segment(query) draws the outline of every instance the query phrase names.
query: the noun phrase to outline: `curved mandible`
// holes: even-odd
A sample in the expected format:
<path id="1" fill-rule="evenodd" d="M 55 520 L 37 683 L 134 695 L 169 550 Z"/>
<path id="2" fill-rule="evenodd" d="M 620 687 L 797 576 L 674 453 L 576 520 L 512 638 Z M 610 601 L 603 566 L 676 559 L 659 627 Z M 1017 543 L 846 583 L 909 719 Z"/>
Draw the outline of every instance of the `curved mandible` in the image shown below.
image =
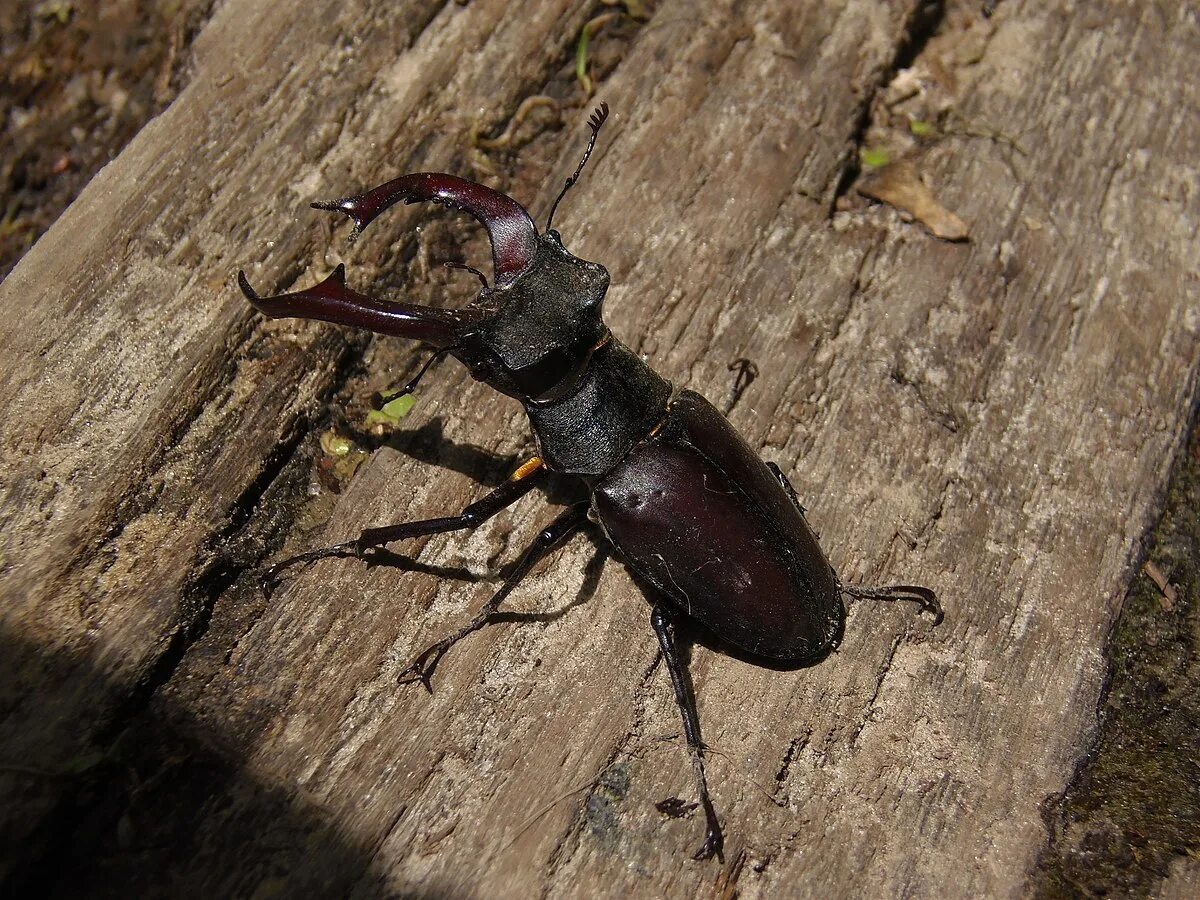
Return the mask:
<path id="1" fill-rule="evenodd" d="M 505 287 L 532 264 L 536 254 L 538 235 L 535 225 L 524 207 L 507 195 L 472 181 L 443 173 L 416 173 L 399 177 L 362 194 L 313 204 L 314 208 L 343 212 L 356 223 L 349 239 L 354 240 L 370 222 L 397 202 L 413 203 L 423 201 L 435 202 L 470 214 L 487 229 L 492 244 L 496 286 Z"/>
<path id="2" fill-rule="evenodd" d="M 479 321 L 480 315 L 471 311 L 446 310 L 408 304 L 380 301 L 352 290 L 346 284 L 344 265 L 339 265 L 326 279 L 308 289 L 267 297 L 261 296 L 254 290 L 243 272 L 238 272 L 238 283 L 244 295 L 261 312 L 271 318 L 294 317 L 317 319 L 338 324 L 367 329 L 377 333 L 424 341 L 440 349 L 448 349 L 460 342 L 471 327 Z"/>

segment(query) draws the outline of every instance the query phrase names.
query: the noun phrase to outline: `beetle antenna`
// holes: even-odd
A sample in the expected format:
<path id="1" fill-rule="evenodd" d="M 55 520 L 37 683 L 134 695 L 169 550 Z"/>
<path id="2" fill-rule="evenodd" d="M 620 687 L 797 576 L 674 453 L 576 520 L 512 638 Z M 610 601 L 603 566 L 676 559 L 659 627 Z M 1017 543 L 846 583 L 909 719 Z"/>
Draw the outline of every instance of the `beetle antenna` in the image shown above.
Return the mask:
<path id="1" fill-rule="evenodd" d="M 469 265 L 463 263 L 447 261 L 442 264 L 446 269 L 467 271 L 475 275 L 480 281 L 484 289 L 488 289 L 490 287 L 485 275 L 479 270 Z"/>
<path id="2" fill-rule="evenodd" d="M 577 182 L 594 148 L 600 128 L 608 118 L 609 108 L 606 102 L 602 101 L 589 118 L 588 122 L 591 132 L 587 147 L 579 163 L 572 176 L 568 178 L 553 205 L 549 214 L 545 230 L 550 230 L 557 207 L 566 194 Z"/>
<path id="3" fill-rule="evenodd" d="M 934 627 L 944 620 L 944 613 L 934 591 L 921 586 L 909 585 L 895 585 L 883 587 L 842 586 L 842 590 L 845 594 L 858 599 L 870 599 L 890 602 L 903 601 L 918 603 L 922 609 L 934 615 Z"/>
<path id="4" fill-rule="evenodd" d="M 406 384 L 394 395 L 387 399 L 390 401 L 413 393 L 421 379 L 437 360 L 456 349 L 453 346 L 436 350 L 426 361 L 421 367 L 413 378 Z"/>

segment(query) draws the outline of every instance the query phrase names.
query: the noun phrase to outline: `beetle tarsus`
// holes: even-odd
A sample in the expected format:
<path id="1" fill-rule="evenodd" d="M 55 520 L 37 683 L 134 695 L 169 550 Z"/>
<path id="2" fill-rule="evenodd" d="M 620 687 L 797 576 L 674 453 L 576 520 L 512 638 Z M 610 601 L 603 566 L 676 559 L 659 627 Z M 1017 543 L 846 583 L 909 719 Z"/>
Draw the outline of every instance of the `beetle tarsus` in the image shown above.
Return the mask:
<path id="1" fill-rule="evenodd" d="M 940 625 L 944 619 L 944 611 L 935 592 L 926 587 L 914 585 L 895 585 L 884 587 L 845 586 L 842 590 L 849 596 L 856 599 L 869 599 L 890 602 L 900 601 L 917 603 L 922 610 L 934 616 L 933 627 Z"/>
<path id="2" fill-rule="evenodd" d="M 427 692 L 432 694 L 431 678 L 436 667 L 441 658 L 449 649 L 456 640 L 465 634 L 456 636 L 439 642 L 427 648 L 412 661 L 400 674 L 397 678 L 397 683 L 404 684 L 420 682 Z"/>
<path id="3" fill-rule="evenodd" d="M 428 371 L 440 358 L 453 351 L 454 347 L 447 347 L 436 351 L 428 358 L 414 376 L 395 394 L 387 399 L 394 400 L 414 393 L 420 381 Z"/>
<path id="4" fill-rule="evenodd" d="M 263 571 L 260 576 L 260 586 L 265 594 L 269 597 L 279 585 L 281 572 L 299 565 L 303 565 L 327 558 L 339 558 L 362 557 L 363 551 L 356 540 L 340 544 L 297 554 L 272 565 Z"/>
<path id="5" fill-rule="evenodd" d="M 694 694 L 690 687 L 685 665 L 680 657 L 671 622 L 662 606 L 655 604 L 651 614 L 651 625 L 657 637 L 682 717 L 688 750 L 691 760 L 700 802 L 705 814 L 706 829 L 704 842 L 692 857 L 697 861 L 721 856 L 723 845 L 723 836 L 717 816 L 709 794 L 703 759 L 703 746 Z"/>

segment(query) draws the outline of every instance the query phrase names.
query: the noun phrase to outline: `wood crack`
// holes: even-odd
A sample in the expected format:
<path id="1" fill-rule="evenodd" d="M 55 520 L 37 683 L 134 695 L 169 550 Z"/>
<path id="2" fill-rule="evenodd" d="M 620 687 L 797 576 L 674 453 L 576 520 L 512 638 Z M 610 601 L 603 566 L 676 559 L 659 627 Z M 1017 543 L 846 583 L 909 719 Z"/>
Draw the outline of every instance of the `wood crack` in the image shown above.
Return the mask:
<path id="1" fill-rule="evenodd" d="M 774 777 L 774 787 L 770 796 L 772 801 L 778 805 L 787 805 L 790 800 L 785 786 L 789 776 L 791 767 L 796 755 L 808 746 L 812 733 L 811 729 L 806 729 L 802 734 L 792 739 L 789 743 L 780 766 Z"/>
<path id="2" fill-rule="evenodd" d="M 862 707 L 858 720 L 851 734 L 848 744 L 850 750 L 856 750 L 859 737 L 871 720 L 884 683 L 892 667 L 895 657 L 904 638 L 904 633 L 897 635 L 892 639 L 887 653 L 879 670 L 870 696 Z"/>
<path id="3" fill-rule="evenodd" d="M 827 207 L 827 218 L 832 219 L 837 210 L 838 202 L 849 190 L 861 172 L 860 152 L 872 121 L 874 102 L 880 91 L 888 85 L 902 69 L 911 67 L 941 25 L 946 15 L 946 0 L 918 0 L 911 12 L 898 39 L 893 60 L 872 79 L 860 101 L 853 128 L 847 139 L 848 147 L 842 167 L 829 193 L 830 198 Z"/>

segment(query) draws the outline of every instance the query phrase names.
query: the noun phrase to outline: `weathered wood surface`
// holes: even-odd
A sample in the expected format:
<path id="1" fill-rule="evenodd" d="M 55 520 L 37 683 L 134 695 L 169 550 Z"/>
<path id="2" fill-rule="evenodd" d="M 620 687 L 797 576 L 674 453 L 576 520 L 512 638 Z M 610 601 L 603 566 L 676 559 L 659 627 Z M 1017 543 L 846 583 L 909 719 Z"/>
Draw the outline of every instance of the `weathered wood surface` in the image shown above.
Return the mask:
<path id="1" fill-rule="evenodd" d="M 569 248 L 610 268 L 609 324 L 677 384 L 724 397 L 729 359 L 747 355 L 763 369 L 731 419 L 791 476 L 834 563 L 848 580 L 908 580 L 940 588 L 948 621 L 934 632 L 908 609 L 853 606 L 841 651 L 815 669 L 776 673 L 697 648 L 691 662 L 727 846 L 725 865 L 690 861 L 699 823 L 661 819 L 653 801 L 692 792 L 676 714 L 637 586 L 580 538 L 517 592 L 514 609 L 557 611 L 533 624 L 496 626 L 458 646 L 438 668 L 433 696 L 394 683 L 410 654 L 463 618 L 495 585 L 331 561 L 298 576 L 266 603 L 240 568 L 283 535 L 271 499 L 285 501 L 331 395 L 352 404 L 414 363 L 416 349 L 361 341 L 319 323 L 262 323 L 231 287 L 240 265 L 264 288 L 311 282 L 341 257 L 343 231 L 304 205 L 420 168 L 484 177 L 466 138 L 476 117 L 498 124 L 526 97 L 564 83 L 575 38 L 596 7 L 562 1 L 442 3 L 259 4 L 228 0 L 201 36 L 191 85 L 91 186 L 0 287 L 2 346 L 3 803 L 5 870 L 54 892 L 127 889 L 224 894 L 495 895 L 966 895 L 1019 893 L 1045 836 L 1038 803 L 1063 786 L 1093 727 L 1103 643 L 1195 396 L 1200 338 L 1197 213 L 1198 86 L 1186 73 L 1200 48 L 1194 12 L 1175 3 L 1004 2 L 989 22 L 970 4 L 950 4 L 940 35 L 916 51 L 936 58 L 961 114 L 1021 143 L 950 135 L 921 158 L 944 202 L 973 225 L 970 244 L 942 244 L 883 207 L 830 211 L 872 97 L 906 53 L 916 2 L 660 3 L 599 90 L 615 111 L 589 173 L 558 214 Z M 377 451 L 339 497 L 326 530 L 293 532 L 290 548 L 339 540 L 365 526 L 444 513 L 470 501 L 504 467 L 470 448 L 510 458 L 529 446 L 519 408 L 443 365 L 427 381 L 411 426 L 442 424 Z M 348 255 L 356 285 L 382 280 L 423 301 L 447 292 L 414 251 L 410 227 L 432 217 L 431 238 L 486 258 L 472 229 L 419 208 L 399 211 Z M 408 549 L 428 567 L 494 572 L 549 518 L 542 499 L 531 498 L 472 535 L 443 536 Z M 583 109 L 511 160 L 503 184 L 542 215 L 580 149 Z"/>

